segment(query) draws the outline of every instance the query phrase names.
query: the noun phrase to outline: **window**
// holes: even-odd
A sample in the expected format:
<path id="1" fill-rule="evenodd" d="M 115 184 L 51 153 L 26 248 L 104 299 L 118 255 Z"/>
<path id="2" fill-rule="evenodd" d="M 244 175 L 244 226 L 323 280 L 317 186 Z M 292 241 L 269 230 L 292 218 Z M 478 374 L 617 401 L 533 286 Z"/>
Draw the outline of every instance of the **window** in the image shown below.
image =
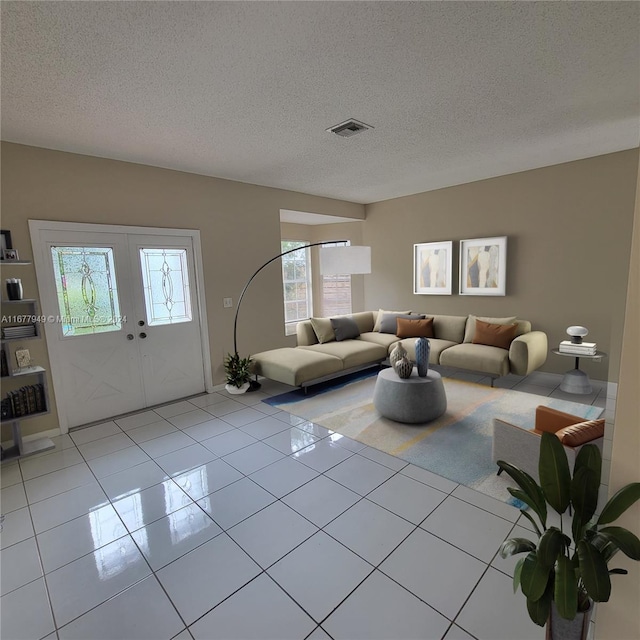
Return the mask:
<path id="1" fill-rule="evenodd" d="M 64 247 L 52 246 L 51 251 L 57 293 L 59 313 L 63 320 L 62 326 L 63 336 L 75 336 L 121 330 L 121 322 L 118 293 L 114 271 L 114 253 L 112 247 Z"/>
<path id="2" fill-rule="evenodd" d="M 297 323 L 310 317 L 312 313 L 311 290 L 311 272 L 309 252 L 305 242 L 299 241 L 288 241 L 284 240 L 280 243 L 282 252 L 297 248 L 301 248 L 282 257 L 285 323 L 285 335 L 295 335 Z"/>
<path id="3" fill-rule="evenodd" d="M 141 248 L 139 252 L 142 271 L 145 303 L 148 323 L 151 326 L 188 322 L 192 320 L 190 293 L 190 286 L 187 267 L 187 253 L 185 249 L 156 248 L 152 249 Z"/>
<path id="4" fill-rule="evenodd" d="M 352 310 L 351 285 L 351 275 L 347 274 L 339 275 L 322 275 L 322 316 L 328 317 L 345 314 L 350 314 Z M 335 243 L 324 245 L 327 247 L 346 246 L 350 246 L 350 241 Z"/>

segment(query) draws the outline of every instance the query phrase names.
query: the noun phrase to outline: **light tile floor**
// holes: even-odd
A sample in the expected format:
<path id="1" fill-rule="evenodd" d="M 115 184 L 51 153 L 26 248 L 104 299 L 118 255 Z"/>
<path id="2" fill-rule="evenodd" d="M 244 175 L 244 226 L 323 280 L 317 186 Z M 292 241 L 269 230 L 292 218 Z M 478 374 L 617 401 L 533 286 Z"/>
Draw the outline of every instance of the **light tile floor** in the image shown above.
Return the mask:
<path id="1" fill-rule="evenodd" d="M 173 639 L 185 640 L 412 639 L 542 640 L 545 631 L 529 621 L 523 598 L 511 590 L 512 562 L 495 556 L 504 538 L 527 533 L 529 525 L 515 508 L 260 402 L 264 398 L 285 388 L 266 380 L 262 392 L 230 397 L 223 391 L 173 403 L 55 437 L 56 450 L 2 464 L 1 601 L 1 637 L 6 640 Z M 538 373 L 525 379 L 508 376 L 497 384 L 559 398 L 559 376 Z M 593 397 L 570 398 L 607 407 L 607 384 L 597 384 Z M 465 373 L 456 376 L 487 383 Z"/>

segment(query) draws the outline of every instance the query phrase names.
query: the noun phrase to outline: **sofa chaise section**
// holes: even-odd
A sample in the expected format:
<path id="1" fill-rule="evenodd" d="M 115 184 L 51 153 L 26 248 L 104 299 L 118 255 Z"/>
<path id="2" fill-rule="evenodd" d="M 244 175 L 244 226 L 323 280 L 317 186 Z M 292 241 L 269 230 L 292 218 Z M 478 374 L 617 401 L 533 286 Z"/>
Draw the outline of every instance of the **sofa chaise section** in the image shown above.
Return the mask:
<path id="1" fill-rule="evenodd" d="M 286 347 L 267 351 L 257 354 L 253 357 L 254 373 L 269 379 L 293 386 L 305 386 L 321 380 L 330 378 L 343 373 L 344 366 L 341 358 L 328 354 L 306 349 Z"/>

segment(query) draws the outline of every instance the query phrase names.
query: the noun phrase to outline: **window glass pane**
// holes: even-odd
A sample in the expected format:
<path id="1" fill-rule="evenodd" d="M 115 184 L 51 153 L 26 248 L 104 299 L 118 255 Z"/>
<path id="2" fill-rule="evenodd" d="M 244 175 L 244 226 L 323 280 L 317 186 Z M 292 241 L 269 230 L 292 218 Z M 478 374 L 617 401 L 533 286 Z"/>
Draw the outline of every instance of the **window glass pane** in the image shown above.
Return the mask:
<path id="1" fill-rule="evenodd" d="M 147 318 L 147 325 L 152 326 L 188 322 L 192 320 L 192 310 L 189 277 L 187 266 L 187 253 L 185 249 L 159 248 L 147 249 L 142 247 L 139 251 L 143 281 L 143 288 Z"/>
<path id="2" fill-rule="evenodd" d="M 348 314 L 352 313 L 351 281 L 351 277 L 348 273 L 343 275 L 322 275 L 322 312 L 323 316 L 328 317 L 337 315 Z M 327 244 L 326 247 L 337 246 L 349 246 L 351 242 L 347 242 Z"/>
<path id="3" fill-rule="evenodd" d="M 61 318 L 63 336 L 75 336 L 121 330 L 122 322 L 114 266 L 113 247 L 59 247 L 53 246 L 51 252 L 58 303 L 59 314 Z"/>
<path id="4" fill-rule="evenodd" d="M 295 326 L 298 321 L 306 319 L 311 315 L 311 293 L 309 251 L 305 242 L 293 241 L 282 241 L 281 246 L 283 252 L 300 247 L 300 250 L 286 255 L 282 257 L 283 288 L 284 293 L 285 327 L 286 336 L 295 333 Z"/>

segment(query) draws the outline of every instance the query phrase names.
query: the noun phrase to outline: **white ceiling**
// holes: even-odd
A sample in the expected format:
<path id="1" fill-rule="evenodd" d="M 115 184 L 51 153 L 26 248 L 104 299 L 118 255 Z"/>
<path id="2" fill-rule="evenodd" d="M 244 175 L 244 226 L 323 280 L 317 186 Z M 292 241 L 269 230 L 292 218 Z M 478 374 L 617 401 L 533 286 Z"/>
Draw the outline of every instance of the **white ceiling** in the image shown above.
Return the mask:
<path id="1" fill-rule="evenodd" d="M 635 147 L 640 143 L 640 2 L 39 2 L 3 1 L 2 6 L 2 139 L 14 142 L 147 164 L 365 203 Z M 324 130 L 351 117 L 376 128 L 345 140 Z"/>

